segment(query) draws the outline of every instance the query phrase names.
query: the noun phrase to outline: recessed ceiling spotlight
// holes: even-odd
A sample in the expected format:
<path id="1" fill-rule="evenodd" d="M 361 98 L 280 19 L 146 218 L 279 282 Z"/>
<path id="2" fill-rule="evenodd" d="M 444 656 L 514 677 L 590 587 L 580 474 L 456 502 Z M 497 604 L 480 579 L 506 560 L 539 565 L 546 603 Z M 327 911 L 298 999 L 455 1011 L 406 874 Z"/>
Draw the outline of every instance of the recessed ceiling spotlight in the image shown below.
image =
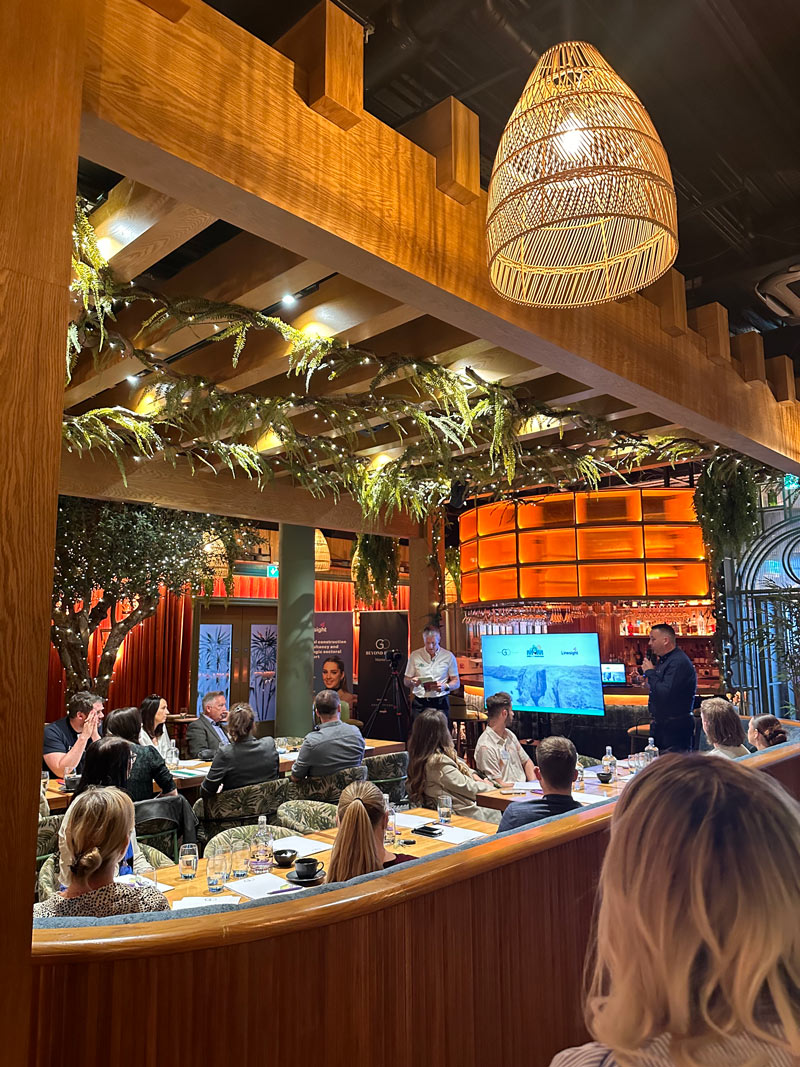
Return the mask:
<path id="1" fill-rule="evenodd" d="M 282 298 L 282 304 L 287 307 L 296 304 L 297 298 L 293 294 L 287 293 Z"/>
<path id="2" fill-rule="evenodd" d="M 138 382 L 138 376 L 134 375 L 129 375 L 125 377 L 127 381 L 130 385 L 136 385 Z"/>

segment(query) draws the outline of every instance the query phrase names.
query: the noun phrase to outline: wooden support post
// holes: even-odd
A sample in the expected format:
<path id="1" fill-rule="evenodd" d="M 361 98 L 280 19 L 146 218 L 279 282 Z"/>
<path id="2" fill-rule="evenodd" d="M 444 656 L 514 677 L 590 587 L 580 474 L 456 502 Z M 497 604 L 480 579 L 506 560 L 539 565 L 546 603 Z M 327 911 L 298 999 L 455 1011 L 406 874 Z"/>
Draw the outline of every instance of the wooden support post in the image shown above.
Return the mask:
<path id="1" fill-rule="evenodd" d="M 745 382 L 757 381 L 766 383 L 767 378 L 762 334 L 754 331 L 744 333 L 731 336 L 731 350 L 732 354 L 739 364 L 741 376 Z"/>
<path id="2" fill-rule="evenodd" d="M 642 291 L 641 295 L 659 308 L 661 328 L 664 332 L 672 336 L 679 336 L 686 333 L 688 329 L 684 276 L 674 269 L 670 269 L 660 278 Z"/>
<path id="3" fill-rule="evenodd" d="M 409 538 L 409 632 L 412 650 L 420 644 L 422 629 L 429 623 L 438 621 L 438 612 L 440 593 L 436 576 L 430 561 L 433 549 L 430 520 L 424 527 L 422 536 Z M 440 537 L 439 551 L 440 557 L 440 565 L 444 568 L 444 551 L 443 542 Z"/>
<path id="4" fill-rule="evenodd" d="M 796 399 L 796 391 L 793 361 L 786 355 L 779 355 L 765 361 L 767 380 L 775 398 L 780 403 L 793 403 Z"/>
<path id="5" fill-rule="evenodd" d="M 360 25 L 330 0 L 323 0 L 275 43 L 274 48 L 293 61 L 300 76 L 295 83 L 295 87 L 310 108 L 344 130 L 350 129 L 360 121 L 363 111 L 363 31 Z"/>
<path id="6" fill-rule="evenodd" d="M 713 363 L 719 365 L 730 365 L 731 361 L 730 339 L 727 309 L 715 302 L 688 310 L 688 322 L 690 327 L 703 337 L 706 343 L 707 358 Z"/>
<path id="7" fill-rule="evenodd" d="M 3 948 L 0 957 L 0 1032 L 4 1064 L 28 1064 L 32 890 L 47 673 L 60 448 L 65 329 L 68 322 L 71 236 L 74 212 L 84 46 L 84 0 L 13 0 L 0 5 L 0 36 L 4 51 L 0 72 L 0 308 L 0 365 L 4 373 L 0 396 L 0 448 L 6 465 L 0 484 L 0 519 L 2 523 L 0 624 L 0 728 L 5 744 L 0 767 L 0 838 L 4 863 Z"/>
<path id="8" fill-rule="evenodd" d="M 189 4 L 181 0 L 140 0 L 141 3 L 160 14 L 173 23 L 180 21 L 189 9 Z"/>
<path id="9" fill-rule="evenodd" d="M 477 115 L 451 95 L 421 115 L 400 127 L 399 132 L 434 156 L 436 160 L 436 184 L 439 189 L 462 204 L 469 204 L 481 194 L 480 174 L 479 120 Z"/>

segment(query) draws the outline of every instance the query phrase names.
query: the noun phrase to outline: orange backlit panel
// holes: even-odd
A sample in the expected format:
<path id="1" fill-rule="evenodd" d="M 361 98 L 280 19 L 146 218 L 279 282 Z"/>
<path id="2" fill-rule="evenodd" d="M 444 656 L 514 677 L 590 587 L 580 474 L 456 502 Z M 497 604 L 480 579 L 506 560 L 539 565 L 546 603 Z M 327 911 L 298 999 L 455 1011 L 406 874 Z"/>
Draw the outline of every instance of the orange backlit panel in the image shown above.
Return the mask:
<path id="1" fill-rule="evenodd" d="M 461 593 L 462 603 L 476 603 L 479 599 L 479 594 L 478 573 L 462 575 Z"/>
<path id="2" fill-rule="evenodd" d="M 578 524 L 591 523 L 637 522 L 642 520 L 641 494 L 639 490 L 614 490 L 600 492 L 575 494 L 576 518 Z"/>
<path id="3" fill-rule="evenodd" d="M 649 596 L 666 596 L 705 597 L 708 593 L 708 577 L 705 563 L 674 563 L 657 561 L 647 563 L 647 584 Z"/>
<path id="4" fill-rule="evenodd" d="M 696 516 L 693 505 L 693 492 L 685 490 L 651 489 L 642 491 L 642 498 L 643 514 L 646 522 L 673 522 L 696 523 Z"/>
<path id="5" fill-rule="evenodd" d="M 642 527 L 637 525 L 628 527 L 621 526 L 611 527 L 590 527 L 577 529 L 578 559 L 583 560 L 628 559 L 643 559 Z"/>
<path id="6" fill-rule="evenodd" d="M 519 546 L 518 551 L 520 564 L 569 561 L 576 559 L 575 529 L 572 527 L 567 529 L 537 530 L 521 531 L 519 535 Z"/>
<path id="7" fill-rule="evenodd" d="M 516 533 L 509 533 L 486 538 L 482 538 L 478 540 L 479 563 L 481 570 L 495 567 L 516 565 L 517 559 Z"/>
<path id="8" fill-rule="evenodd" d="M 539 498 L 534 502 L 521 503 L 518 507 L 518 521 L 520 529 L 538 528 L 560 526 L 572 526 L 574 522 L 574 498 L 572 493 L 550 494 Z"/>
<path id="9" fill-rule="evenodd" d="M 633 563 L 590 563 L 579 565 L 579 595 L 595 597 L 602 596 L 613 598 L 645 595 L 645 564 Z"/>
<path id="10" fill-rule="evenodd" d="M 644 525 L 645 553 L 648 559 L 691 559 L 702 560 L 707 558 L 699 525 L 674 526 Z"/>
<path id="11" fill-rule="evenodd" d="M 477 536 L 477 510 L 473 508 L 459 515 L 459 536 L 461 542 L 471 540 Z"/>
<path id="12" fill-rule="evenodd" d="M 515 506 L 513 502 L 502 501 L 500 502 L 481 506 L 478 510 L 478 533 L 480 537 L 508 531 L 513 531 L 515 527 Z"/>
<path id="13" fill-rule="evenodd" d="M 520 568 L 520 597 L 525 598 L 537 598 L 556 599 L 564 597 L 576 597 L 578 593 L 577 570 L 576 566 L 563 565 L 559 566 L 529 566 Z"/>
<path id="14" fill-rule="evenodd" d="M 517 599 L 518 595 L 517 578 L 517 567 L 505 568 L 493 571 L 480 571 L 480 601 L 487 601 Z"/>
<path id="15" fill-rule="evenodd" d="M 460 565 L 462 573 L 469 572 L 477 570 L 478 564 L 477 541 L 473 540 L 462 544 L 460 552 Z"/>

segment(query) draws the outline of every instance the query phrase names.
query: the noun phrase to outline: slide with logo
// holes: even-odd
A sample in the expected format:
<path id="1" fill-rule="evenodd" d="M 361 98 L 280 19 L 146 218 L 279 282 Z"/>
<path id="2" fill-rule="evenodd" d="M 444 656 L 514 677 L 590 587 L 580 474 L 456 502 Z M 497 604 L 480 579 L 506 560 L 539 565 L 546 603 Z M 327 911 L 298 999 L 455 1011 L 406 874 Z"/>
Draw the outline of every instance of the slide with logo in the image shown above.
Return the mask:
<path id="1" fill-rule="evenodd" d="M 518 711 L 559 713 L 585 715 L 604 715 L 604 707 L 598 634 L 547 634 L 543 635 L 486 635 L 482 636 L 484 698 L 502 690 L 511 694 L 513 708 Z"/>

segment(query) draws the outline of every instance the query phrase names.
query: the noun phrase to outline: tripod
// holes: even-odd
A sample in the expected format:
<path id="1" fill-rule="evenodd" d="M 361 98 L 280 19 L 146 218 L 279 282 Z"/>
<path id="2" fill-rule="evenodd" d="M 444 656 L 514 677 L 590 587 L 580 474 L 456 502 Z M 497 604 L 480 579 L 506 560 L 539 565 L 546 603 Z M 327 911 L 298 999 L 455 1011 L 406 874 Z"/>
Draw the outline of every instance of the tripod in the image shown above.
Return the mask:
<path id="1" fill-rule="evenodd" d="M 408 701 L 400 676 L 399 670 L 392 663 L 390 672 L 381 695 L 364 727 L 364 736 L 368 738 L 375 722 L 377 714 L 385 708 L 394 711 L 396 718 L 395 722 L 399 741 L 406 739 L 410 722 L 410 713 Z"/>

